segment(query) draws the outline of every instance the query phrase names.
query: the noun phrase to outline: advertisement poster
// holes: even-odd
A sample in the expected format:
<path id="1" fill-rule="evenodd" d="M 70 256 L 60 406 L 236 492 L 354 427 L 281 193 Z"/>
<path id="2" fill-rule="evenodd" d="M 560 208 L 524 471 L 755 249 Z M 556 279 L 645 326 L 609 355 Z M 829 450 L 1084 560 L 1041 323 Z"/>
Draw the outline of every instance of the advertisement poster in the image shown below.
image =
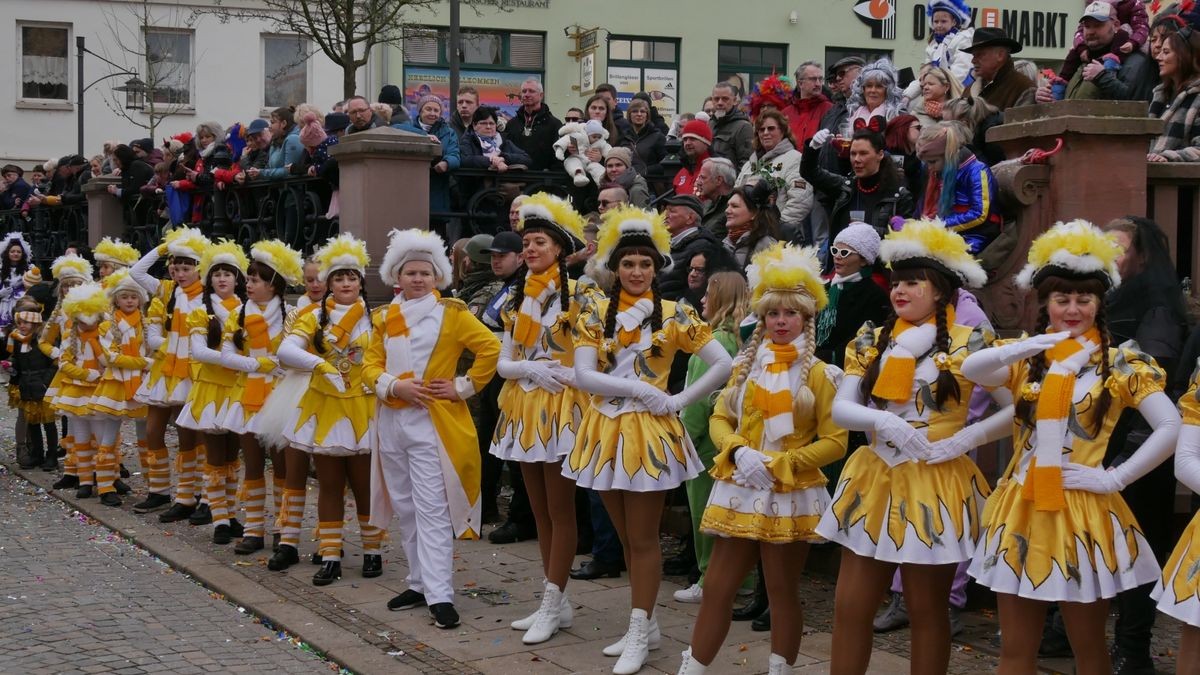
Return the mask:
<path id="1" fill-rule="evenodd" d="M 511 118 L 520 106 L 520 90 L 522 82 L 530 78 L 542 80 L 540 73 L 499 72 L 462 69 L 460 73 L 460 86 L 472 86 L 479 91 L 480 104 L 495 107 L 506 117 Z M 406 67 L 404 83 L 405 104 L 412 116 L 416 118 L 416 105 L 423 96 L 433 94 L 443 100 L 443 116 L 448 118 L 454 111 L 454 101 L 449 90 L 449 70 L 441 68 Z"/>
<path id="2" fill-rule="evenodd" d="M 678 84 L 678 72 L 674 69 L 659 69 L 645 68 L 644 73 L 644 90 L 649 94 L 654 105 L 663 117 L 669 121 L 678 112 L 678 100 L 677 96 Z"/>
<path id="3" fill-rule="evenodd" d="M 609 66 L 607 82 L 613 85 L 618 91 L 618 108 L 624 110 L 632 99 L 633 95 L 641 91 L 641 69 L 636 67 L 629 67 Z"/>

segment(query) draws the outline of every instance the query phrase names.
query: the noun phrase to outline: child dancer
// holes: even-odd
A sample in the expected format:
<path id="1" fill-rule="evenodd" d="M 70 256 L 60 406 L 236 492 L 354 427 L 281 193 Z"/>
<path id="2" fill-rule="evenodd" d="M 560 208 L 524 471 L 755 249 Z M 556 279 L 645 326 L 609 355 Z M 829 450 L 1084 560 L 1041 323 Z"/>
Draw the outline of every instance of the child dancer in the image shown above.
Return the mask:
<path id="1" fill-rule="evenodd" d="M 53 277 L 58 281 L 57 292 L 58 303 L 42 330 L 38 345 L 40 352 L 58 363 L 64 345 L 73 330 L 70 320 L 63 307 L 66 294 L 72 289 L 92 279 L 93 269 L 89 262 L 75 254 L 67 254 L 56 259 L 51 266 Z M 76 488 L 80 486 L 75 449 L 75 441 L 69 428 L 65 427 L 60 446 L 67 452 L 63 464 L 63 476 L 51 486 L 54 490 Z M 52 403 L 66 375 L 60 368 L 52 379 L 45 396 Z"/>
<path id="2" fill-rule="evenodd" d="M 134 247 L 118 239 L 105 237 L 93 248 L 93 256 L 96 262 L 98 276 L 102 280 L 114 272 L 121 269 L 127 269 L 138 261 L 141 256 Z"/>
<path id="3" fill-rule="evenodd" d="M 753 291 L 753 312 L 759 319 L 752 338 L 739 355 L 730 382 L 719 397 L 710 424 L 712 439 L 719 449 L 711 474 L 716 478 L 700 528 L 715 537 L 700 611 L 679 674 L 700 675 L 714 659 L 728 631 L 734 597 L 744 578 L 760 558 L 772 613 L 770 675 L 789 675 L 801 642 L 802 617 L 797 585 L 811 542 L 823 540 L 814 530 L 830 500 L 820 468 L 843 457 L 849 434 L 833 422 L 830 412 L 842 371 L 815 358 L 815 315 L 828 303 L 816 250 L 778 244 L 756 255 L 747 271 Z"/>
<path id="4" fill-rule="evenodd" d="M 89 281 L 70 289 L 63 301 L 63 312 L 73 324 L 64 341 L 59 359 L 59 369 L 64 374 L 53 402 L 54 409 L 67 416 L 72 435 L 79 487 L 76 493 L 77 498 L 95 497 L 94 482 L 98 482 L 102 494 L 113 491 L 117 465 L 110 463 L 107 455 L 102 456 L 103 466 L 96 464 L 96 415 L 89 405 L 104 368 L 101 362 L 103 351 L 99 338 L 99 327 L 110 307 L 109 299 L 99 284 Z"/>
<path id="5" fill-rule="evenodd" d="M 386 528 L 394 512 L 400 522 L 402 544 L 409 567 L 408 589 L 388 603 L 391 610 L 427 604 L 437 627 L 449 630 L 460 622 L 453 605 L 453 537 L 476 539 L 481 529 L 480 476 L 481 465 L 475 428 L 464 401 L 493 378 L 500 342 L 458 299 L 441 298 L 434 288 L 447 288 L 453 277 L 444 241 L 434 233 L 413 229 L 393 230 L 380 273 L 385 284 L 401 289 L 391 303 L 373 312 L 370 345 L 363 366 L 364 381 L 378 396 L 375 436 L 378 445 L 371 464 L 371 525 Z M 454 377 L 463 351 L 472 351 L 475 360 L 465 376 Z"/>
<path id="6" fill-rule="evenodd" d="M 8 357 L 13 366 L 13 381 L 18 389 L 20 410 L 27 428 L 27 448 L 25 457 L 18 456 L 20 468 L 27 469 L 56 465 L 57 433 L 54 410 L 45 394 L 58 369 L 55 361 L 41 352 L 37 344 L 37 332 L 43 321 L 40 304 L 30 296 L 20 298 L 14 308 L 14 329 L 9 334 L 7 344 Z"/>

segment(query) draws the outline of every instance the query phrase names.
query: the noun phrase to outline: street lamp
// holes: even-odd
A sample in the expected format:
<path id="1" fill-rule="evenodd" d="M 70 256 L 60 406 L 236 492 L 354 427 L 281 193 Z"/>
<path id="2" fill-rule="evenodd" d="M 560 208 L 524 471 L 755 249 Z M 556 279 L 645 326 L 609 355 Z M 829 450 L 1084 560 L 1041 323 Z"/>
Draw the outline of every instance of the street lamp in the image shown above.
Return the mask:
<path id="1" fill-rule="evenodd" d="M 129 71 L 85 47 L 85 37 L 76 36 L 77 54 L 77 154 L 82 156 L 84 151 L 84 95 L 87 90 L 102 81 L 121 76 L 132 76 L 123 86 L 114 87 L 114 91 L 124 92 L 126 97 L 125 109 L 137 111 L 145 108 L 145 99 L 148 89 L 145 83 L 140 80 L 136 72 Z M 90 54 L 114 67 L 117 71 L 99 78 L 88 85 L 84 85 L 84 53 Z"/>
<path id="2" fill-rule="evenodd" d="M 136 76 L 127 80 L 122 86 L 114 87 L 113 91 L 125 93 L 125 110 L 140 111 L 145 109 L 145 104 L 147 89 L 146 84 Z"/>

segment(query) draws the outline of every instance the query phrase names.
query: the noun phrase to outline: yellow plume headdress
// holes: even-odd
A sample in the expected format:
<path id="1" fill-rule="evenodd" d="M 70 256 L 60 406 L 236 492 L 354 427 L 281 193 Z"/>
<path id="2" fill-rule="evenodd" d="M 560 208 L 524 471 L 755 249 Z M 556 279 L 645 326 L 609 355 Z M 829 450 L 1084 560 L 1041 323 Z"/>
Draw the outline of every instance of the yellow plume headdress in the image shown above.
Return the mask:
<path id="1" fill-rule="evenodd" d="M 313 254 L 319 265 L 318 279 L 324 284 L 330 275 L 339 270 L 354 270 L 365 277 L 365 270 L 370 261 L 365 242 L 358 239 L 347 233 L 343 233 L 331 238 Z"/>
<path id="2" fill-rule="evenodd" d="M 115 299 L 117 294 L 124 291 L 128 291 L 137 294 L 143 304 L 149 301 L 149 297 L 147 291 L 133 279 L 128 269 L 118 269 L 111 273 L 100 282 L 110 300 Z"/>
<path id="3" fill-rule="evenodd" d="M 217 265 L 226 265 L 234 267 L 243 277 L 249 261 L 241 246 L 237 242 L 227 239 L 211 245 L 206 248 L 200 261 L 199 270 L 201 278 L 206 278 L 210 270 Z"/>
<path id="4" fill-rule="evenodd" d="M 301 254 L 279 239 L 260 240 L 251 246 L 250 255 L 251 259 L 269 267 L 282 277 L 287 285 L 292 286 L 299 284 L 303 279 L 303 259 Z"/>
<path id="5" fill-rule="evenodd" d="M 127 267 L 137 262 L 140 257 L 139 252 L 132 246 L 118 239 L 104 237 L 93 249 L 94 258 L 99 263 L 107 263 Z"/>
<path id="6" fill-rule="evenodd" d="M 1021 287 L 1027 289 L 1037 286 L 1044 278 L 1055 276 L 1076 279 L 1098 279 L 1109 289 L 1119 287 L 1121 280 L 1116 261 L 1123 251 L 1113 235 L 1105 233 L 1088 221 L 1078 219 L 1066 223 L 1060 222 L 1034 240 L 1028 255 L 1028 263 L 1017 276 L 1016 283 Z"/>
<path id="7" fill-rule="evenodd" d="M 778 291 L 807 294 L 814 298 L 817 311 L 823 309 L 828 303 L 827 293 L 821 278 L 821 268 L 816 249 L 811 247 L 800 247 L 777 243 L 753 256 L 752 262 L 747 269 L 747 276 L 752 292 L 752 302 L 757 302 L 767 291 Z"/>
<path id="8" fill-rule="evenodd" d="M 445 243 L 439 235 L 433 232 L 411 228 L 392 230 L 389 235 L 389 244 L 384 258 L 379 269 L 380 276 L 384 283 L 390 287 L 396 284 L 400 271 L 405 263 L 416 260 L 428 262 L 434 267 L 437 288 L 444 289 L 452 282 L 452 266 L 447 256 Z"/>
<path id="9" fill-rule="evenodd" d="M 95 324 L 99 322 L 105 313 L 111 309 L 110 300 L 101 285 L 95 282 L 89 281 L 72 288 L 63 299 L 63 312 L 70 318 L 85 324 Z"/>
<path id="10" fill-rule="evenodd" d="M 568 201 L 544 192 L 538 192 L 528 197 L 519 205 L 518 212 L 520 218 L 516 230 L 522 234 L 529 229 L 540 229 L 546 231 L 556 238 L 567 255 L 580 251 L 584 246 L 584 232 L 585 220 Z"/>
<path id="11" fill-rule="evenodd" d="M 948 229 L 940 219 L 906 220 L 902 229 L 887 234 L 880 246 L 880 258 L 892 269 L 929 268 L 940 272 L 952 281 L 954 286 L 973 288 L 982 287 L 987 281 L 986 273 L 978 262 L 969 252 L 968 243 L 958 234 Z"/>
<path id="12" fill-rule="evenodd" d="M 199 263 L 210 243 L 209 239 L 198 229 L 181 227 L 170 231 L 164 236 L 164 242 L 167 246 L 168 253 L 171 257 L 192 259 Z"/>
<path id="13" fill-rule="evenodd" d="M 599 263 L 605 265 L 610 269 L 615 270 L 620 257 L 616 254 L 624 248 L 639 247 L 655 250 L 661 258 L 656 266 L 661 271 L 669 270 L 673 264 L 670 254 L 670 234 L 667 228 L 662 214 L 627 205 L 607 211 L 604 215 L 597 239 L 597 256 Z"/>
<path id="14" fill-rule="evenodd" d="M 93 275 L 93 267 L 87 260 L 75 254 L 71 253 L 59 257 L 52 262 L 51 267 L 52 276 L 59 281 L 69 278 L 76 278 L 91 282 Z"/>

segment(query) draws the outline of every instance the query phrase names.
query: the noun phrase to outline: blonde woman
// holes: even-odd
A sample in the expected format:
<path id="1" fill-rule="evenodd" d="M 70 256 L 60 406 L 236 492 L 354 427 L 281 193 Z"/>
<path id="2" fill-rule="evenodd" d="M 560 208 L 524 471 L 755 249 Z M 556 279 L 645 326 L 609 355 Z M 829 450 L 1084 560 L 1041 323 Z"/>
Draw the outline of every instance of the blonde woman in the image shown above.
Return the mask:
<path id="1" fill-rule="evenodd" d="M 909 112 L 917 117 L 922 126 L 932 126 L 943 119 L 942 111 L 946 103 L 962 96 L 964 90 L 960 81 L 945 68 L 930 65 L 924 68 L 920 79 L 920 95 L 909 103 Z"/>

